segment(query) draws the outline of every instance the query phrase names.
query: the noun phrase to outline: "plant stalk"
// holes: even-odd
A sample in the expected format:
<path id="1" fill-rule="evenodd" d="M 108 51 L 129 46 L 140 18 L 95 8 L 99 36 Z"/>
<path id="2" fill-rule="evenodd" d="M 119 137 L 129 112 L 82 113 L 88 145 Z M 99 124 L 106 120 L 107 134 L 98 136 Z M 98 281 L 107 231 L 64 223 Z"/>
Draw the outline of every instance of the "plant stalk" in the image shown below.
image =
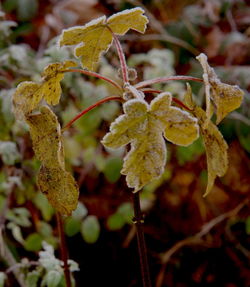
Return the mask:
<path id="1" fill-rule="evenodd" d="M 141 273 L 142 277 L 143 287 L 151 287 L 151 282 L 149 268 L 147 256 L 147 252 L 144 234 L 144 230 L 143 225 L 144 221 L 142 211 L 141 213 L 140 199 L 139 192 L 135 192 L 137 193 L 133 193 L 133 198 L 134 216 L 133 223 L 135 224 L 137 236 L 137 240 L 139 253 L 140 261 Z"/>
<path id="2" fill-rule="evenodd" d="M 60 242 L 61 258 L 63 262 L 64 274 L 66 283 L 66 287 L 71 287 L 71 283 L 70 272 L 68 264 L 68 252 L 66 244 L 65 236 L 63 226 L 63 222 L 61 214 L 57 212 L 56 215 L 56 217 Z"/>
<path id="3" fill-rule="evenodd" d="M 121 44 L 116 35 L 112 32 L 114 41 L 117 51 L 120 62 L 122 75 L 124 83 L 125 84 L 129 82 L 128 71 L 127 65 L 126 62 L 124 53 L 122 49 Z"/>
<path id="4" fill-rule="evenodd" d="M 134 87 L 138 89 L 144 88 L 144 87 L 158 83 L 162 83 L 170 81 L 180 80 L 191 81 L 199 82 L 203 82 L 203 79 L 198 78 L 190 76 L 172 76 L 168 77 L 161 77 L 148 80 L 144 81 L 141 82 L 135 85 Z"/>
<path id="5" fill-rule="evenodd" d="M 85 114 L 96 107 L 106 102 L 113 100 L 117 100 L 121 101 L 123 100 L 122 98 L 117 96 L 112 96 L 114 97 L 107 97 L 99 101 L 85 109 L 75 116 L 71 121 L 66 124 L 66 126 L 62 129 L 62 133 L 63 132 L 68 128 L 77 120 L 83 116 Z"/>
<path id="6" fill-rule="evenodd" d="M 117 83 L 111 79 L 102 75 L 99 74 L 95 72 L 85 70 L 81 69 L 76 69 L 70 68 L 72 69 L 68 69 L 61 72 L 67 73 L 65 72 L 75 72 L 80 73 L 84 75 L 95 77 L 105 81 L 111 84 L 115 87 L 121 92 L 123 91 L 122 87 Z"/>

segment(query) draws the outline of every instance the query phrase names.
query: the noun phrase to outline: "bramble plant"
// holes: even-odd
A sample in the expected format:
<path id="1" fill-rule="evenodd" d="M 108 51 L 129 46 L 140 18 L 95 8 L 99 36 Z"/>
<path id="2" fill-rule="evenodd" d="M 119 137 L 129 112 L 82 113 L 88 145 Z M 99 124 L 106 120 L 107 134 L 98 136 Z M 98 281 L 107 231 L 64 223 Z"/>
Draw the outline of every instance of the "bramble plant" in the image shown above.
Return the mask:
<path id="1" fill-rule="evenodd" d="M 137 228 L 137 234 L 143 281 L 144 286 L 150 286 L 150 281 L 146 255 L 146 249 L 143 234 L 143 217 L 140 209 L 139 192 L 146 185 L 163 174 L 165 168 L 167 151 L 165 139 L 177 145 L 189 146 L 201 135 L 206 151 L 208 176 L 207 187 L 204 195 L 209 194 L 217 176 L 221 177 L 225 174 L 228 167 L 227 145 L 217 126 L 226 115 L 240 106 L 243 98 L 243 92 L 239 87 L 222 83 L 209 65 L 205 54 L 200 54 L 197 58 L 203 69 L 203 79 L 187 76 L 176 76 L 156 78 L 133 84 L 136 77 L 136 71 L 127 67 L 124 53 L 118 37 L 123 35 L 131 29 L 141 33 L 145 32 L 148 21 L 142 8 L 136 8 L 123 11 L 108 18 L 103 16 L 90 22 L 83 26 L 69 28 L 63 31 L 59 39 L 59 47 L 75 46 L 75 56 L 80 59 L 82 68 L 76 68 L 78 63 L 70 60 L 60 63 L 54 63 L 47 66 L 42 75 L 44 80 L 40 83 L 30 82 L 23 82 L 19 84 L 13 96 L 13 108 L 16 118 L 24 121 L 29 125 L 35 155 L 41 162 L 41 167 L 37 179 L 39 188 L 47 197 L 50 203 L 60 215 L 70 215 L 77 207 L 79 191 L 76 182 L 72 176 L 65 168 L 63 142 L 63 132 L 70 127 L 77 120 L 89 111 L 105 102 L 117 100 L 122 102 L 124 113 L 117 118 L 110 126 L 110 132 L 104 136 L 102 143 L 105 147 L 115 149 L 130 144 L 130 149 L 124 159 L 121 173 L 125 175 L 127 184 L 134 194 L 134 222 Z M 76 72 L 101 79 L 114 86 L 116 90 L 116 94 L 98 101 L 74 117 L 65 127 L 61 128 L 56 115 L 49 106 L 54 106 L 59 103 L 61 94 L 60 82 L 64 77 L 64 73 Z M 173 97 L 171 93 L 150 87 L 157 83 L 180 80 L 199 82 L 205 84 L 206 111 L 195 103 L 190 85 L 187 83 L 187 90 L 183 102 Z M 122 84 L 95 72 L 100 56 L 108 50 L 114 42 L 120 62 L 120 69 Z M 150 103 L 147 99 L 147 94 L 156 95 Z M 216 125 L 210 120 L 215 112 Z"/>

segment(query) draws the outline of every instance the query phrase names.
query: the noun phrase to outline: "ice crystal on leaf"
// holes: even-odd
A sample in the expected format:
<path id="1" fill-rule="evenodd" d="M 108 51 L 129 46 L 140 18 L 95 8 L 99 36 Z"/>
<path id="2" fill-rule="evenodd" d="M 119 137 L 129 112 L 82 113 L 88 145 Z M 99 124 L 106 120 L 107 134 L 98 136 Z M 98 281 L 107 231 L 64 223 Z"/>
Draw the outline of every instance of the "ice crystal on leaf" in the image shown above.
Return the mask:
<path id="1" fill-rule="evenodd" d="M 163 93 L 158 96 L 149 104 L 143 100 L 135 99 L 128 101 L 124 104 L 124 114 L 120 116 L 111 124 L 110 131 L 103 139 L 102 142 L 106 147 L 113 148 L 117 148 L 131 143 L 131 149 L 125 158 L 121 173 L 126 175 L 127 183 L 129 187 L 134 188 L 135 193 L 148 183 L 159 176 L 163 173 L 166 160 L 166 147 L 163 136 L 168 140 L 179 145 L 187 145 L 192 143 L 198 136 L 198 129 L 197 120 L 185 112 L 178 108 L 171 106 L 172 96 L 168 93 Z"/>
<path id="2" fill-rule="evenodd" d="M 206 104 L 206 113 L 208 121 L 211 117 L 211 106 L 210 99 L 212 99 L 216 109 L 216 113 L 217 117 L 216 124 L 219 124 L 224 118 L 228 114 L 232 111 L 236 109 L 241 105 L 243 98 L 244 93 L 238 86 L 234 85 L 229 85 L 221 82 L 214 71 L 214 69 L 209 66 L 207 60 L 207 56 L 203 53 L 196 57 L 202 66 L 204 72 L 203 77 L 205 86 Z"/>
<path id="3" fill-rule="evenodd" d="M 192 114 L 198 119 L 198 123 L 200 127 L 200 131 L 204 144 L 206 152 L 207 161 L 208 179 L 206 191 L 204 195 L 205 196 L 210 192 L 214 184 L 214 182 L 217 176 L 221 177 L 225 175 L 228 167 L 228 156 L 227 152 L 228 146 L 222 135 L 215 124 L 209 120 L 207 124 L 207 118 L 206 113 L 203 109 L 199 107 L 193 102 L 191 88 L 188 84 L 187 88 L 187 92 L 185 96 L 185 101 L 187 106 L 192 110 Z"/>
<path id="4" fill-rule="evenodd" d="M 60 38 L 59 42 L 60 46 L 69 45 L 78 45 L 75 49 L 75 56 L 81 58 L 82 66 L 90 70 L 94 70 L 96 64 L 99 60 L 101 53 L 106 52 L 109 48 L 112 43 L 113 37 L 112 33 L 119 35 L 124 35 L 130 28 L 144 34 L 148 21 L 147 17 L 143 15 L 144 10 L 140 8 L 131 9 L 125 10 L 119 13 L 115 14 L 107 19 L 106 20 L 106 16 L 103 16 L 90 22 L 85 25 L 71 28 L 64 30 Z"/>

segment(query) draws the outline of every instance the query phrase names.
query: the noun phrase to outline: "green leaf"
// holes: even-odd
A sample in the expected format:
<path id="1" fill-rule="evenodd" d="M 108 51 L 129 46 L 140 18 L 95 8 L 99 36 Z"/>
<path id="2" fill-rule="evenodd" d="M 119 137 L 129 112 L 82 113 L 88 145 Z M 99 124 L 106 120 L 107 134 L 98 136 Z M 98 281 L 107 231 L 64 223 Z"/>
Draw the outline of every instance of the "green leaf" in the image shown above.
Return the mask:
<path id="1" fill-rule="evenodd" d="M 81 232 L 84 240 L 88 243 L 94 243 L 98 240 L 100 233 L 100 227 L 99 222 L 96 216 L 90 215 L 82 222 L 81 228 Z"/>
<path id="2" fill-rule="evenodd" d="M 110 216 L 109 216 L 107 221 L 107 225 L 110 230 L 118 230 L 122 228 L 126 223 L 126 221 L 125 221 L 123 216 L 122 215 L 118 213 L 115 213 Z"/>
<path id="3" fill-rule="evenodd" d="M 40 210 L 45 221 L 50 221 L 52 217 L 54 214 L 54 208 L 50 205 L 48 200 L 46 196 L 39 192 L 38 192 L 33 200 L 37 208 Z"/>
<path id="4" fill-rule="evenodd" d="M 177 158 L 180 165 L 183 165 L 188 162 L 192 161 L 198 156 L 204 152 L 204 147 L 203 147 L 201 139 L 199 138 L 189 146 L 188 147 L 178 146 L 177 149 Z"/>
<path id="5" fill-rule="evenodd" d="M 34 271 L 28 273 L 26 279 L 26 283 L 27 287 L 37 287 L 38 279 L 39 281 L 40 273 L 38 271 L 34 270 Z"/>
<path id="6" fill-rule="evenodd" d="M 73 236 L 79 232 L 81 228 L 81 221 L 78 219 L 72 218 L 74 217 L 68 217 L 65 221 L 65 232 L 69 237 Z"/>
<path id="7" fill-rule="evenodd" d="M 104 170 L 103 171 L 106 178 L 109 182 L 114 183 L 119 179 L 121 175 L 120 172 L 122 168 L 122 159 L 120 158 L 115 157 L 111 157 L 110 159 L 109 157 L 105 164 Z"/>
<path id="8" fill-rule="evenodd" d="M 41 235 L 37 233 L 33 233 L 29 235 L 28 236 L 25 240 L 24 244 L 24 248 L 28 251 L 39 251 L 41 249 L 42 245 L 42 241 L 43 239 Z"/>

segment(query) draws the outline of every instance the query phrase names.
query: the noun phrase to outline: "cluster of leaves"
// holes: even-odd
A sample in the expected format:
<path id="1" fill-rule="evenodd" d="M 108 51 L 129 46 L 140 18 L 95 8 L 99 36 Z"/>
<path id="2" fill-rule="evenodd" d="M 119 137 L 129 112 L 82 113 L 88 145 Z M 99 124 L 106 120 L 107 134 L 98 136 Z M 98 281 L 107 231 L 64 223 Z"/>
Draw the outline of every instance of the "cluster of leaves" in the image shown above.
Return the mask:
<path id="1" fill-rule="evenodd" d="M 199 125 L 203 136 L 207 154 L 208 176 L 208 182 L 206 194 L 212 189 L 215 177 L 224 175 L 228 166 L 227 157 L 227 146 L 218 130 L 210 120 L 212 106 L 211 99 L 215 106 L 217 117 L 217 124 L 230 112 L 240 106 L 244 93 L 237 87 L 221 83 L 213 69 L 209 67 L 206 56 L 202 53 L 197 59 L 201 62 L 204 72 L 203 76 L 205 87 L 207 109 L 205 115 L 198 107 L 198 113 L 192 102 L 187 109 L 190 113 L 176 107 L 171 107 L 172 98 L 171 94 L 162 93 L 155 98 L 149 106 L 144 98 L 144 94 L 134 86 L 127 82 L 127 68 L 115 34 L 124 35 L 130 28 L 142 33 L 146 30 L 147 19 L 143 14 L 143 10 L 139 8 L 126 10 L 107 19 L 102 17 L 87 24 L 83 27 L 74 27 L 63 31 L 59 41 L 60 46 L 71 45 L 76 45 L 75 56 L 80 57 L 83 68 L 93 70 L 100 57 L 101 53 L 106 52 L 110 46 L 114 37 L 121 62 L 124 84 L 124 94 L 126 100 L 128 92 L 137 99 L 128 100 L 124 105 L 125 115 L 120 116 L 111 126 L 111 131 L 103 139 L 103 144 L 110 148 L 117 148 L 131 143 L 131 150 L 124 159 L 122 173 L 126 175 L 127 184 L 137 192 L 154 179 L 158 177 L 163 173 L 166 160 L 166 147 L 162 137 L 163 132 L 166 139 L 178 145 L 188 145 L 198 138 Z M 43 163 L 37 179 L 40 190 L 46 194 L 50 202 L 60 213 L 69 215 L 76 207 L 78 196 L 77 188 L 71 175 L 64 170 L 63 150 L 59 123 L 51 110 L 45 106 L 41 106 L 39 115 L 34 113 L 43 98 L 50 105 L 58 104 L 61 93 L 60 83 L 67 68 L 78 65 L 70 60 L 63 63 L 57 63 L 47 66 L 43 73 L 43 82 L 39 84 L 28 82 L 21 83 L 14 94 L 13 101 L 16 117 L 25 118 L 30 127 L 34 148 L 37 158 Z M 48 144 L 52 149 L 46 152 Z"/>
<path id="2" fill-rule="evenodd" d="M 95 81 L 95 85 L 85 82 L 79 75 L 66 73 L 62 85 L 58 82 L 63 75 L 61 72 L 46 76 L 44 67 L 49 63 L 73 59 L 67 49 L 57 49 L 54 45 L 45 50 L 43 58 L 34 60 L 34 53 L 25 45 L 13 45 L 0 52 L 0 62 L 5 67 L 11 66 L 11 74 L 17 78 L 14 84 L 24 80 L 31 79 L 37 88 L 35 92 L 36 96 L 33 101 L 28 102 L 33 104 L 42 99 L 33 110 L 25 114 L 21 111 L 16 116 L 26 118 L 39 118 L 42 111 L 46 111 L 46 116 L 51 115 L 47 106 L 41 107 L 46 101 L 50 104 L 50 99 L 48 90 L 51 76 L 56 82 L 55 89 L 64 95 L 55 110 L 59 116 L 59 122 L 67 123 L 80 108 L 88 106 L 111 93 L 118 92 L 113 88 Z M 66 151 L 66 161 L 67 169 L 71 169 L 67 163 L 71 162 L 75 167 L 86 166 L 86 170 L 94 166 L 99 172 L 103 172 L 105 176 L 110 182 L 114 182 L 118 179 L 122 164 L 121 157 L 124 152 L 124 148 L 117 151 L 107 149 L 106 154 L 101 153 L 97 138 L 91 134 L 102 136 L 102 133 L 96 132 L 100 126 L 102 120 L 112 121 L 118 110 L 118 104 L 110 102 L 93 110 L 79 120 L 75 125 L 75 132 L 64 133 L 64 144 Z M 191 92 L 188 87 L 185 104 L 187 108 L 173 106 L 173 97 L 169 94 L 162 94 L 153 101 L 158 102 L 162 96 L 172 102 L 163 112 L 167 115 L 174 114 L 173 109 L 183 118 L 188 119 L 188 126 L 192 126 L 195 131 L 199 130 L 205 144 L 206 152 L 211 155 L 208 163 L 209 183 L 207 189 L 209 191 L 216 176 L 222 176 L 227 168 L 227 146 L 218 129 L 210 120 L 211 116 L 212 105 L 208 102 L 206 112 L 197 106 L 191 98 Z M 1 157 L 6 165 L 19 164 L 24 157 L 19 148 L 20 144 L 20 136 L 26 135 L 27 127 L 21 123 L 15 122 L 10 112 L 10 100 L 13 93 L 12 89 L 1 90 L 1 107 L 2 111 L 1 120 L 3 127 L 1 131 Z M 147 63 L 143 70 L 143 77 L 146 81 L 153 77 L 170 76 L 174 74 L 173 65 L 173 54 L 168 50 L 155 50 L 145 54 L 140 54 L 130 57 L 128 63 L 133 66 Z M 16 177 L 2 176 L 1 184 L 11 186 L 15 185 L 19 204 L 23 204 L 27 199 L 31 199 L 42 213 L 46 221 L 50 219 L 53 212 L 45 198 L 41 195 L 33 197 L 36 188 L 33 177 L 29 184 L 22 182 Z M 136 106 L 141 105 L 145 115 L 140 115 L 138 124 L 143 132 L 142 138 L 131 130 L 129 134 L 126 130 L 124 137 L 129 136 L 127 143 L 137 147 L 140 140 L 144 143 L 148 136 L 149 125 L 154 126 L 159 119 L 152 120 L 155 116 L 151 109 L 153 104 L 141 98 L 136 99 L 128 100 L 124 105 L 124 112 L 123 118 L 127 116 L 126 110 L 132 108 L 134 102 Z M 78 218 L 74 213 L 66 221 L 66 233 L 70 236 L 80 231 L 87 242 L 94 242 L 97 238 L 100 228 L 96 217 L 82 216 Z M 210 68 L 203 64 L 204 68 L 205 79 L 211 98 L 207 97 L 208 101 L 212 100 L 217 111 L 228 106 L 220 102 L 221 98 L 216 98 L 218 91 L 222 94 L 220 88 L 226 90 L 224 84 L 218 82 Z M 131 207 L 127 204 L 118 208 L 116 213 L 110 216 L 107 223 L 109 228 L 113 230 L 120 228 L 126 223 L 130 223 Z M 120 79 L 114 77 L 115 71 L 104 58 L 99 59 L 99 53 L 97 58 L 101 61 L 99 71 L 120 83 Z M 174 82 L 173 85 L 154 84 L 155 88 L 171 92 L 175 95 L 182 93 L 185 87 Z M 55 119 L 53 128 L 58 129 L 51 138 L 49 132 L 45 141 L 53 142 L 58 147 L 61 143 L 62 138 L 58 121 L 54 116 L 50 116 Z M 31 164 L 26 160 L 22 166 L 27 174 L 31 167 L 34 171 L 28 175 L 32 177 L 38 171 L 39 163 L 34 160 Z M 164 150 L 166 149 L 163 136 L 171 141 L 165 132 L 167 126 L 173 124 L 169 122 L 159 130 L 156 138 L 161 142 Z M 36 232 L 24 240 L 32 243 L 23 245 L 29 249 L 38 238 L 39 243 L 49 235 L 37 236 Z M 178 151 L 184 151 L 185 156 L 190 155 L 188 159 L 192 158 L 191 148 L 197 147 L 198 140 L 188 147 L 178 147 Z M 181 133 L 186 124 L 180 125 L 174 122 L 174 136 L 173 142 L 177 141 L 178 129 Z M 101 22 L 101 27 L 97 27 L 100 32 L 103 28 L 105 33 L 109 33 L 108 25 L 110 17 Z M 86 35 L 82 35 L 83 39 L 77 43 L 77 48 L 83 48 L 86 41 Z M 153 178 L 157 177 L 158 173 L 154 171 L 152 178 L 140 178 L 136 181 L 144 180 L 145 184 Z M 53 150 L 61 166 L 60 151 L 58 148 Z M 241 101 L 241 92 L 235 86 L 231 91 L 239 91 L 236 103 Z M 12 231 L 14 238 L 18 238 L 16 230 L 10 223 L 9 227 Z M 0 74 L 1 82 L 8 87 L 8 82 Z M 146 146 L 141 145 L 142 150 L 151 156 Z M 43 79 L 38 85 L 40 78 L 39 74 L 44 68 Z M 48 66 L 56 70 L 62 63 L 58 63 L 54 66 Z M 88 230 L 92 230 L 86 237 L 83 225 Z M 85 27 L 77 27 L 81 33 L 85 31 Z M 97 64 L 94 60 L 91 67 L 96 68 Z M 160 180 L 167 177 L 166 170 Z M 214 157 L 214 150 L 218 150 L 217 157 Z M 115 126 L 119 120 L 117 119 L 111 126 Z M 37 134 L 32 133 L 33 142 Z M 148 145 L 153 144 L 150 136 Z M 132 149 L 126 157 L 131 157 Z M 199 98 L 195 97 L 195 101 L 200 103 Z M 142 157 L 136 153 L 136 159 Z M 70 95 L 66 100 L 65 94 Z M 39 152 L 35 154 L 39 159 Z M 202 56 L 204 63 L 206 57 Z M 68 173 L 63 167 L 63 172 Z M 80 59 L 84 62 L 84 56 Z M 10 133 L 10 127 L 14 127 Z M 143 168 L 147 165 L 147 159 Z M 53 233 L 51 229 L 49 237 Z M 13 222 L 12 216 L 9 221 Z M 61 211 L 66 214 L 65 209 Z M 20 228 L 25 229 L 21 224 Z M 29 83 L 31 88 L 33 83 Z M 44 175 L 44 171 L 39 173 Z M 168 64 L 164 65 L 165 60 Z M 129 170 L 127 175 L 129 179 Z M 222 115 L 223 111 L 218 114 Z"/>
<path id="3" fill-rule="evenodd" d="M 36 286 L 40 286 L 57 287 L 61 287 L 65 286 L 65 281 L 63 267 L 63 262 L 55 257 L 54 253 L 54 249 L 52 245 L 50 245 L 44 241 L 42 244 L 43 249 L 38 253 L 39 257 L 37 261 L 30 261 L 26 258 L 22 259 L 18 267 L 22 273 L 23 281 L 26 286 L 31 287 Z M 69 268 L 71 272 L 79 271 L 78 263 L 72 260 L 68 260 Z M 6 278 L 6 274 L 0 271 L 0 286 L 4 286 Z M 72 277 L 72 286 L 75 286 L 75 282 Z"/>

